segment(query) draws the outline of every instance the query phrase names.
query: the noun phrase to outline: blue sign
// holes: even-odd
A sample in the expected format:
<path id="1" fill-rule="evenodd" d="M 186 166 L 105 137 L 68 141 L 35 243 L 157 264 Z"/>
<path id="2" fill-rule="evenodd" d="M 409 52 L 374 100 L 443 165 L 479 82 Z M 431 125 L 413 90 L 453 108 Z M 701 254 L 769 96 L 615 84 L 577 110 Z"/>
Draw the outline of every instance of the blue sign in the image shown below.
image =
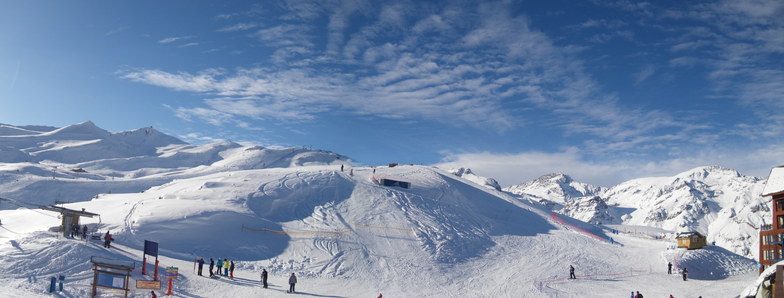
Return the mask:
<path id="1" fill-rule="evenodd" d="M 145 239 L 144 250 L 144 254 L 157 257 L 158 255 L 158 244 L 159 243 L 146 240 Z"/>
<path id="2" fill-rule="evenodd" d="M 96 285 L 104 287 L 119 289 L 125 289 L 126 276 L 122 275 L 108 273 L 102 272 L 97 272 L 98 275 L 96 281 Z"/>

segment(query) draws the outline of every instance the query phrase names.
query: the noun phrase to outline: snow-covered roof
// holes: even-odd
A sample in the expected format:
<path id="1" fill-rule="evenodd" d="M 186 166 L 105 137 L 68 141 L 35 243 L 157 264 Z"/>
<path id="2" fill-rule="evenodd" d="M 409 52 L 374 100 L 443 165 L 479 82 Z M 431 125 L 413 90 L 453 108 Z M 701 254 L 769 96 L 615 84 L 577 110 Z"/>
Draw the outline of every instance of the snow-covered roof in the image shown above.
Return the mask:
<path id="1" fill-rule="evenodd" d="M 777 166 L 779 167 L 772 168 L 769 176 L 765 186 L 762 193 L 762 196 L 769 196 L 778 193 L 784 192 L 784 166 Z"/>
<path id="2" fill-rule="evenodd" d="M 695 235 L 699 236 L 700 237 L 704 237 L 703 235 L 698 232 L 694 231 L 689 231 L 691 232 L 681 232 L 677 234 L 676 239 L 679 238 L 690 238 Z"/>

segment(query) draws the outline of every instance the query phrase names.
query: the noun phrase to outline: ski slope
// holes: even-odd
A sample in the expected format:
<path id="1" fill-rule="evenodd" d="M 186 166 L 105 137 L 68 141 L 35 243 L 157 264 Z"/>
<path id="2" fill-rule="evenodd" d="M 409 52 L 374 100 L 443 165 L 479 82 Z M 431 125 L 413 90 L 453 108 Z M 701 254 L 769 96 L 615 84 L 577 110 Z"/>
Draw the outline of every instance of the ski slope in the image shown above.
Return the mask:
<path id="1" fill-rule="evenodd" d="M 285 296 L 285 280 L 292 271 L 298 273 L 301 295 L 321 297 L 373 297 L 381 293 L 386 297 L 557 297 L 618 297 L 634 290 L 649 295 L 721 297 L 739 292 L 756 277 L 753 261 L 716 247 L 697 251 L 668 250 L 672 242 L 612 234 L 616 244 L 601 241 L 553 221 L 548 211 L 526 200 L 487 188 L 426 165 L 376 169 L 376 174 L 412 182 L 412 189 L 379 186 L 372 182 L 373 168 L 366 167 L 353 168 L 353 176 L 334 165 L 231 171 L 172 181 L 140 193 L 104 194 L 88 201 L 64 205 L 68 208 L 85 210 L 101 214 L 100 219 L 86 219 L 92 230 L 113 231 L 116 248 L 108 250 L 95 243 L 66 239 L 46 230 L 60 221 L 42 210 L 0 210 L 3 221 L 0 268 L 3 292 L 18 297 L 42 296 L 51 275 L 67 274 L 66 295 L 81 297 L 89 295 L 90 272 L 89 259 L 92 255 L 139 262 L 144 239 L 160 242 L 162 266 L 179 266 L 183 277 L 175 282 L 175 293 L 180 296 L 212 297 Z M 237 261 L 236 280 L 200 278 L 192 271 L 194 257 L 227 258 Z M 692 280 L 683 283 L 678 276 L 665 274 L 667 261 L 677 261 L 679 266 L 691 267 Z M 599 227 L 568 219 L 569 223 L 604 238 L 610 236 Z M 257 272 L 266 267 L 270 273 L 271 289 L 260 289 Z M 565 280 L 570 263 L 576 267 L 578 280 Z M 144 297 L 149 291 L 134 291 L 133 297 Z"/>

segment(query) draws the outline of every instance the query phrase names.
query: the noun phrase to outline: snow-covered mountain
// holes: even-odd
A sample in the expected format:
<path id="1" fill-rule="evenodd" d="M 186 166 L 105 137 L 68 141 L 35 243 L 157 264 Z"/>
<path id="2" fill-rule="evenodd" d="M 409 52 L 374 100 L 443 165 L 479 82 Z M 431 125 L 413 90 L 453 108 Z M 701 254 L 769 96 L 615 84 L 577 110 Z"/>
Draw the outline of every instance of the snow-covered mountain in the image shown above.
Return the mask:
<path id="1" fill-rule="evenodd" d="M 707 236 L 709 241 L 743 255 L 756 257 L 758 250 L 758 227 L 766 222 L 770 223 L 770 203 L 760 196 L 766 180 L 755 177 L 743 175 L 734 170 L 714 166 L 696 168 L 670 177 L 648 178 L 637 179 L 622 183 L 609 189 L 602 195 L 610 206 L 614 206 L 623 224 L 653 226 L 675 231 L 695 230 Z"/>
<path id="2" fill-rule="evenodd" d="M 591 223 L 633 225 L 657 227 L 675 232 L 686 231 L 699 231 L 708 237 L 708 241 L 745 256 L 756 257 L 758 249 L 758 227 L 770 218 L 770 203 L 760 196 L 765 180 L 760 178 L 743 175 L 734 170 L 714 166 L 710 167 L 700 167 L 669 177 L 641 178 L 625 182 L 607 189 L 574 181 L 564 174 L 552 174 L 543 176 L 535 180 L 503 189 L 518 195 L 525 194 L 537 197 L 542 204 L 557 212 Z"/>
<path id="3" fill-rule="evenodd" d="M 180 267 L 181 278 L 175 281 L 175 295 L 190 297 L 290 297 L 285 291 L 287 276 L 294 272 L 301 278 L 297 288 L 305 295 L 323 297 L 418 297 L 609 297 L 626 296 L 630 287 L 652 296 L 694 296 L 696 292 L 709 297 L 738 292 L 754 280 L 754 261 L 716 246 L 697 251 L 671 250 L 671 239 L 643 239 L 630 235 L 611 235 L 606 228 L 565 216 L 551 217 L 551 209 L 538 201 L 562 202 L 561 209 L 577 217 L 590 215 L 588 222 L 635 218 L 635 210 L 601 196 L 611 191 L 580 184 L 568 178 L 544 179 L 559 185 L 535 184 L 547 188 L 552 196 L 515 195 L 498 191 L 489 181 L 466 170 L 454 173 L 427 166 L 356 167 L 344 172 L 339 165 L 352 163 L 336 153 L 298 148 L 274 149 L 228 142 L 202 145 L 186 144 L 144 133 L 116 142 L 145 147 L 132 150 L 119 149 L 110 155 L 99 155 L 93 160 L 80 158 L 95 148 L 90 145 L 121 136 L 85 125 L 66 138 L 63 129 L 42 130 L 37 134 L 10 134 L 2 137 L 19 136 L 14 148 L 32 158 L 19 162 L 0 162 L 0 198 L 9 199 L 0 201 L 0 294 L 11 297 L 50 297 L 43 293 L 51 276 L 66 274 L 65 296 L 89 297 L 92 278 L 91 255 L 135 263 L 132 280 L 151 280 L 139 272 L 144 239 L 159 242 L 161 267 Z M 30 208 L 30 204 L 50 204 L 55 200 L 74 202 L 60 206 L 97 213 L 101 217 L 81 220 L 99 234 L 110 230 L 116 240 L 113 249 L 102 249 L 100 243 L 64 238 L 48 229 L 61 224 L 55 213 Z M 236 262 L 235 279 L 198 277 L 192 268 L 197 257 L 230 259 Z M 690 283 L 675 283 L 678 277 L 657 273 L 669 262 L 692 271 Z M 56 160 L 38 158 L 43 146 L 31 140 L 57 143 L 63 150 Z M 412 183 L 410 188 L 380 186 L 372 179 L 375 174 Z M 270 289 L 261 289 L 257 281 L 260 268 L 270 271 Z M 149 297 L 149 290 L 131 288 L 130 297 Z M 568 265 L 576 266 L 578 279 L 566 281 Z M 559 200 L 555 193 L 570 194 Z M 101 288 L 102 295 L 112 294 Z"/>
<path id="4" fill-rule="evenodd" d="M 520 195 L 524 194 L 532 196 L 544 201 L 542 203 L 548 205 L 560 206 L 576 198 L 587 197 L 593 197 L 602 193 L 605 189 L 601 187 L 575 181 L 568 175 L 556 173 L 541 176 L 534 180 L 511 186 L 505 188 L 502 190 L 515 194 Z"/>
<path id="5" fill-rule="evenodd" d="M 458 168 L 454 169 L 447 170 L 454 175 L 462 178 L 482 186 L 494 189 L 500 191 L 502 190 L 501 186 L 495 179 L 479 176 L 472 172 L 471 169 L 465 168 Z"/>
<path id="6" fill-rule="evenodd" d="M 300 148 L 287 148 L 277 149 L 258 146 L 244 146 L 231 142 L 224 142 L 200 145 L 192 145 L 148 127 L 130 131 L 112 133 L 102 129 L 89 121 L 61 128 L 50 128 L 39 126 L 15 127 L 7 124 L 0 127 L 0 197 L 12 198 L 34 204 L 51 204 L 55 202 L 75 202 L 88 200 L 102 193 L 137 192 L 178 179 L 201 176 L 229 170 L 294 167 L 343 163 L 351 164 L 351 160 L 338 154 L 325 151 Z M 0 210 L 18 207 L 0 203 Z"/>

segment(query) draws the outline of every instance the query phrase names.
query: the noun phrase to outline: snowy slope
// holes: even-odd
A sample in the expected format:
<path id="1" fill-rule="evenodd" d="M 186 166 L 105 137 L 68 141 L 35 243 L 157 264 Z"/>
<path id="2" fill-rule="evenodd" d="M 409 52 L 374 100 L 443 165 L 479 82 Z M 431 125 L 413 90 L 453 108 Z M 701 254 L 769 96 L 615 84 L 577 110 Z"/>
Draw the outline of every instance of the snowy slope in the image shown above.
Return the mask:
<path id="1" fill-rule="evenodd" d="M 186 297 L 218 297 L 285 296 L 285 278 L 295 271 L 301 280 L 297 287 L 303 295 L 322 297 L 416 297 L 625 297 L 632 288 L 651 296 L 690 296 L 719 297 L 738 292 L 755 280 L 754 261 L 717 247 L 696 251 L 671 250 L 672 241 L 641 238 L 635 234 L 609 234 L 605 228 L 563 216 L 553 219 L 550 209 L 533 196 L 508 194 L 447 171 L 425 166 L 351 167 L 351 161 L 336 153 L 298 148 L 275 149 L 226 143 L 200 145 L 144 143 L 157 148 L 150 154 L 120 156 L 79 162 L 39 161 L 0 163 L 0 197 L 23 203 L 48 204 L 54 199 L 74 202 L 63 206 L 97 213 L 102 216 L 81 222 L 100 234 L 110 229 L 117 239 L 112 250 L 101 249 L 100 244 L 63 238 L 47 230 L 61 222 L 54 213 L 24 208 L 6 201 L 0 203 L 0 293 L 9 297 L 41 297 L 49 276 L 66 274 L 65 297 L 89 297 L 90 255 L 136 262 L 139 269 L 143 240 L 159 241 L 161 266 L 178 266 L 183 277 L 175 282 L 175 295 Z M 192 271 L 194 257 L 229 258 L 237 262 L 236 280 L 201 278 Z M 589 196 L 575 196 L 563 201 L 568 210 L 597 209 L 600 202 Z M 669 261 L 692 272 L 693 281 L 677 283 L 678 277 L 665 275 L 661 269 Z M 373 175 L 412 182 L 411 189 L 379 186 L 373 182 Z M 105 135 L 98 129 L 76 129 L 87 133 L 46 142 L 85 141 Z M 271 289 L 261 289 L 257 281 L 260 268 L 270 270 Z M 578 280 L 565 280 L 569 264 L 576 266 Z M 147 297 L 149 291 L 133 290 L 131 297 Z M 137 269 L 132 278 L 146 281 Z M 348 165 L 350 170 L 340 171 L 341 165 Z M 64 130 L 50 130 L 54 136 Z M 101 296 L 112 294 L 102 289 Z"/>
<path id="2" fill-rule="evenodd" d="M 470 170 L 472 169 L 464 168 L 458 168 L 454 169 L 450 169 L 448 172 L 454 175 L 462 178 L 482 186 L 490 188 L 501 191 L 502 189 L 499 183 L 494 179 L 481 176 L 477 175 Z"/>
<path id="3" fill-rule="evenodd" d="M 172 181 L 139 193 L 101 195 L 89 201 L 65 205 L 69 208 L 81 208 L 101 214 L 100 220 L 87 220 L 92 230 L 111 230 L 117 240 L 113 250 L 103 250 L 98 244 L 59 238 L 45 229 L 59 222 L 53 216 L 23 209 L 0 211 L 3 222 L 0 246 L 0 290 L 18 296 L 36 296 L 50 275 L 65 273 L 68 277 L 66 292 L 74 296 L 88 296 L 90 278 L 87 257 L 94 255 L 139 262 L 143 239 L 160 242 L 162 266 L 178 266 L 185 277 L 176 282 L 176 291 L 183 296 L 212 297 L 279 296 L 286 276 L 295 271 L 300 278 L 299 290 L 307 295 L 334 297 L 363 297 L 383 293 L 387 297 L 447 297 L 451 296 L 492 297 L 596 297 L 619 296 L 632 287 L 649 294 L 665 294 L 659 285 L 677 277 L 663 275 L 657 270 L 669 260 L 681 266 L 694 267 L 693 283 L 671 288 L 667 293 L 695 293 L 700 290 L 703 295 L 737 292 L 753 280 L 752 261 L 722 249 L 690 252 L 666 250 L 670 243 L 615 234 L 616 244 L 610 244 L 551 221 L 548 211 L 527 200 L 520 200 L 489 189 L 466 183 L 447 172 L 423 166 L 402 166 L 376 169 L 376 174 L 412 181 L 412 189 L 378 186 L 371 181 L 372 168 L 354 168 L 353 177 L 336 166 L 310 166 L 295 168 L 279 168 L 231 171 Z M 191 271 L 193 257 L 230 258 L 238 263 L 235 281 L 200 278 Z M 255 281 L 260 267 L 270 270 L 272 288 L 263 291 Z M 567 218 L 568 223 L 606 239 L 602 229 Z M 578 281 L 564 282 L 568 264 L 577 266 Z M 131 296 L 142 297 L 148 292 L 139 290 Z M 705 288 L 721 280 L 721 287 Z M 135 279 L 148 279 L 135 272 Z M 620 274 L 609 279 L 605 274 Z M 713 273 L 700 271 L 710 267 Z"/>
<path id="4" fill-rule="evenodd" d="M 18 129 L 5 125 L 6 130 L 30 132 L 28 134 L 0 135 L 0 196 L 35 204 L 50 204 L 56 202 L 75 202 L 88 200 L 99 194 L 138 192 L 174 180 L 233 170 L 285 167 L 326 164 L 351 164 L 351 160 L 331 152 L 293 148 L 274 149 L 257 146 L 244 146 L 230 142 L 196 145 L 186 144 L 177 139 L 148 128 L 116 133 L 107 132 L 88 121 L 80 124 L 39 132 L 28 129 Z M 0 202 L 0 209 L 12 209 L 18 206 Z"/>
<path id="5" fill-rule="evenodd" d="M 537 197 L 539 202 L 556 212 L 591 223 L 637 225 L 656 227 L 675 232 L 692 230 L 701 232 L 708 237 L 708 241 L 745 256 L 756 258 L 758 250 L 758 228 L 764 219 L 770 218 L 769 202 L 760 196 L 765 179 L 742 175 L 736 171 L 720 167 L 700 167 L 669 177 L 641 178 L 625 182 L 610 188 L 602 188 L 574 181 L 566 175 L 558 174 L 545 175 L 536 180 L 509 187 L 503 190 L 519 195 L 523 194 Z"/>
<path id="6" fill-rule="evenodd" d="M 719 167 L 700 167 L 679 174 L 673 177 L 649 178 L 638 179 L 623 183 L 609 189 L 603 196 L 610 205 L 617 206 L 616 209 L 627 211 L 621 217 L 624 224 L 655 226 L 674 231 L 696 230 L 707 236 L 709 241 L 742 255 L 756 258 L 758 250 L 758 228 L 764 220 L 770 218 L 770 203 L 760 196 L 765 180 L 754 177 L 745 176 L 733 170 Z"/>
<path id="7" fill-rule="evenodd" d="M 563 204 L 575 198 L 586 197 L 592 197 L 601 194 L 605 189 L 601 187 L 575 181 L 567 175 L 555 173 L 542 176 L 534 180 L 504 188 L 503 190 L 515 194 L 525 194 L 534 196 L 558 204 Z"/>

